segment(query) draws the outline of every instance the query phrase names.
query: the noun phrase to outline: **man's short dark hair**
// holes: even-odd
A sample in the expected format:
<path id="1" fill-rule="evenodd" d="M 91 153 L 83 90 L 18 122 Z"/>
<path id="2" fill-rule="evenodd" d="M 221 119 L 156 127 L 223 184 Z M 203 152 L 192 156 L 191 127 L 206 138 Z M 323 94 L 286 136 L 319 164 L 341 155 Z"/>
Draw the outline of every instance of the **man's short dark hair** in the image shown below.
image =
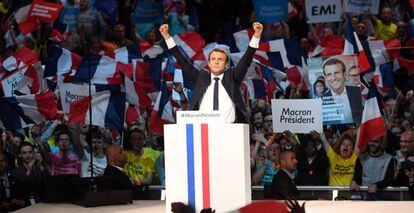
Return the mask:
<path id="1" fill-rule="evenodd" d="M 208 57 L 208 61 L 210 61 L 210 57 L 213 52 L 218 52 L 222 53 L 226 55 L 226 62 L 230 63 L 230 59 L 228 53 L 224 50 L 220 48 L 215 48 L 209 53 Z"/>
<path id="2" fill-rule="evenodd" d="M 325 67 L 329 65 L 341 64 L 339 65 L 341 65 L 343 69 L 342 70 L 344 74 L 346 70 L 346 67 L 344 63 L 340 60 L 336 58 L 330 58 L 332 59 L 328 59 L 323 65 L 323 71 L 325 76 L 326 76 L 325 71 Z"/>
<path id="3" fill-rule="evenodd" d="M 23 142 L 19 144 L 18 151 L 20 155 L 21 149 L 22 148 L 26 146 L 30 146 L 32 149 L 33 151 L 34 149 L 34 147 L 31 143 L 27 142 Z"/>
<path id="4" fill-rule="evenodd" d="M 286 149 L 282 151 L 279 156 L 280 160 L 284 159 L 287 155 L 288 153 L 292 153 L 296 154 L 296 152 L 294 150 L 290 149 Z"/>

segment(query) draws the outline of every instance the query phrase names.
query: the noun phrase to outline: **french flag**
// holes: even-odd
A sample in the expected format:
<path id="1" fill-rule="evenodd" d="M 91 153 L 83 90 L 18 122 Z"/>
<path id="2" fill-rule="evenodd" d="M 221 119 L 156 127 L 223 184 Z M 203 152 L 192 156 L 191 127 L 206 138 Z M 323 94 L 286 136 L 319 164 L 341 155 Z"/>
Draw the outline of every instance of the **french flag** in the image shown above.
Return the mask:
<path id="1" fill-rule="evenodd" d="M 387 134 L 387 131 L 384 125 L 378 104 L 377 97 L 373 97 L 366 100 L 363 113 L 362 120 L 359 131 L 358 139 L 357 143 L 360 150 L 364 149 L 370 140 L 373 140 Z"/>
<path id="2" fill-rule="evenodd" d="M 251 80 L 247 80 L 243 81 L 243 85 L 246 87 L 246 91 L 248 100 L 258 99 L 262 99 L 266 98 L 267 94 L 267 91 L 265 83 L 262 79 L 249 79 Z"/>
<path id="3" fill-rule="evenodd" d="M 387 62 L 389 63 L 382 64 L 378 67 L 376 69 L 373 76 L 373 81 L 379 93 L 383 96 L 385 96 L 389 94 L 394 86 L 393 68 L 394 66 L 393 62 Z"/>
<path id="4" fill-rule="evenodd" d="M 127 99 L 130 104 L 135 106 L 142 107 L 151 107 L 152 103 L 152 102 L 151 98 L 147 95 L 141 87 L 140 88 L 139 82 L 134 82 L 127 77 L 125 77 L 124 80 L 124 84 L 127 96 Z"/>
<path id="5" fill-rule="evenodd" d="M 250 39 L 253 35 L 253 29 L 249 28 L 251 29 L 247 29 L 239 31 L 230 36 L 228 36 L 217 42 L 217 44 L 224 45 L 228 46 L 229 48 L 230 53 L 233 53 L 242 52 L 246 50 L 250 41 Z"/>
<path id="6" fill-rule="evenodd" d="M 15 12 L 14 15 L 14 19 L 15 19 L 20 31 L 22 34 L 26 34 L 36 30 L 37 28 L 37 24 L 35 19 L 31 19 L 30 20 L 29 15 L 33 1 L 34 0 L 22 0 L 18 1 L 13 1 L 12 4 L 11 8 L 9 9 L 9 13 Z"/>
<path id="7" fill-rule="evenodd" d="M 138 83 L 145 92 L 148 93 L 159 91 L 160 91 L 161 85 L 162 74 L 163 72 L 162 66 L 163 62 L 161 58 L 153 58 L 155 59 L 141 60 L 135 60 L 132 65 L 133 73 L 133 80 Z"/>
<path id="8" fill-rule="evenodd" d="M 269 98 L 273 98 L 272 97 L 273 92 L 277 89 L 277 83 L 276 79 L 273 74 L 272 70 L 264 66 L 260 66 L 258 69 L 258 70 L 260 73 L 260 75 L 265 83 L 266 86 L 266 90 Z"/>
<path id="9" fill-rule="evenodd" d="M 119 130 L 123 128 L 124 120 L 125 103 L 126 101 L 125 93 L 121 91 L 120 87 L 115 85 L 105 86 L 95 85 L 96 91 L 93 95 L 73 102 L 70 107 L 68 118 L 68 122 L 71 123 L 86 124 L 86 125 L 90 124 L 90 113 L 92 113 L 92 126 L 93 125 L 110 128 L 119 129 Z M 92 112 L 90 110 L 90 103 L 91 107 Z"/>
<path id="10" fill-rule="evenodd" d="M 74 74 L 79 67 L 83 59 L 78 55 L 64 48 L 57 46 L 53 42 L 49 41 L 47 44 L 47 49 L 48 55 L 46 61 L 43 78 L 52 77 L 59 77 L 57 78 L 68 77 Z"/>
<path id="11" fill-rule="evenodd" d="M 148 125 L 150 130 L 159 135 L 163 135 L 164 130 L 163 129 L 164 124 L 168 124 L 176 122 L 173 114 L 174 110 L 172 104 L 170 100 L 170 96 L 165 80 L 162 85 L 161 91 L 160 91 L 155 104 L 154 108 L 151 113 L 149 120 L 149 124 Z"/>
<path id="12" fill-rule="evenodd" d="M 181 50 L 183 50 L 188 57 L 189 58 L 193 58 L 198 52 L 202 51 L 205 45 L 205 41 L 204 40 L 200 35 L 195 32 L 190 32 L 188 33 L 178 34 L 174 36 L 174 40 Z"/>
<path id="13" fill-rule="evenodd" d="M 263 42 L 259 44 L 259 50 L 263 51 L 268 53 L 268 59 L 270 62 L 271 66 L 276 68 L 280 70 L 284 70 L 284 68 L 289 67 L 295 65 L 302 66 L 302 58 L 299 47 L 299 43 L 297 38 L 289 38 L 287 39 L 280 39 L 274 40 L 267 42 Z"/>
<path id="14" fill-rule="evenodd" d="M 138 120 L 139 120 L 141 113 L 139 107 L 127 104 L 126 104 L 125 121 L 126 126 L 130 126 L 131 125 Z"/>
<path id="15" fill-rule="evenodd" d="M 26 95 L 6 98 L 5 101 L 13 105 L 13 108 L 17 111 L 20 116 L 25 116 L 35 123 L 38 124 L 44 121 L 49 120 L 55 120 L 63 115 L 58 111 L 57 102 L 53 96 L 53 93 L 50 91 L 44 93 L 35 95 L 31 94 L 32 95 Z"/>
<path id="16" fill-rule="evenodd" d="M 89 71 L 91 76 L 90 83 L 93 84 L 100 84 L 104 85 L 115 84 L 122 84 L 122 79 L 120 75 L 120 66 L 118 62 L 111 58 L 105 55 L 92 54 L 88 54 L 84 56 L 82 61 L 79 67 L 74 76 L 73 81 L 76 82 L 86 83 L 89 82 Z"/>
<path id="17" fill-rule="evenodd" d="M 345 39 L 344 50 L 343 55 L 352 55 L 356 54 L 358 58 L 359 67 L 359 71 L 361 74 L 370 70 L 371 66 L 367 56 L 358 37 L 352 26 L 352 24 L 350 18 L 348 17 L 345 24 Z"/>
<path id="18" fill-rule="evenodd" d="M 12 130 L 21 129 L 27 126 L 26 122 L 27 123 L 33 123 L 33 121 L 23 114 L 22 113 L 20 108 L 21 113 L 17 113 L 19 112 L 19 108 L 14 104 L 12 104 L 4 99 L 5 98 L 0 98 L 0 117 L 2 122 L 4 126 L 7 130 Z"/>
<path id="19" fill-rule="evenodd" d="M 323 56 L 331 56 L 340 55 L 343 53 L 344 47 L 344 39 L 341 37 L 336 35 L 330 34 L 328 34 L 322 39 L 314 50 L 310 55 L 310 57 Z"/>

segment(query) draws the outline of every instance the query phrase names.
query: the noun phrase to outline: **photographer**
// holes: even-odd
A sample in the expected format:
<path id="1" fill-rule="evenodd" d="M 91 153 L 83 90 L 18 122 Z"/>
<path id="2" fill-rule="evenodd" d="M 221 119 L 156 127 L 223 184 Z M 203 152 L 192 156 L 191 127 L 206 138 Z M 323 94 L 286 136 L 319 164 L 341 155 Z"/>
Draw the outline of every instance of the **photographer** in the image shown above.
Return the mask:
<path id="1" fill-rule="evenodd" d="M 409 189 L 409 193 L 412 201 L 413 199 L 414 201 L 414 152 L 408 152 L 406 156 L 405 161 L 401 162 L 401 165 L 397 172 L 397 175 L 396 182 L 398 186 L 407 186 Z"/>

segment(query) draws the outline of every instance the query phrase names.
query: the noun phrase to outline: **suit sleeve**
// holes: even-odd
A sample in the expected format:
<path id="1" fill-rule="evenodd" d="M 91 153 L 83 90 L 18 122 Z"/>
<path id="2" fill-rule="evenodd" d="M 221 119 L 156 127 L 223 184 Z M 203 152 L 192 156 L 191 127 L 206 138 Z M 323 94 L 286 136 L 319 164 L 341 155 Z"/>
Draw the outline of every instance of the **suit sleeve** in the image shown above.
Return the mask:
<path id="1" fill-rule="evenodd" d="M 234 79 L 237 83 L 241 84 L 247 72 L 248 67 L 249 67 L 252 62 L 254 54 L 257 49 L 258 48 L 254 48 L 249 45 L 246 51 L 237 65 L 234 71 Z"/>
<path id="2" fill-rule="evenodd" d="M 362 165 L 359 159 L 356 162 L 355 167 L 355 171 L 354 175 L 353 180 L 357 182 L 358 185 L 361 185 L 362 181 Z"/>
<path id="3" fill-rule="evenodd" d="M 394 158 L 392 158 L 389 163 L 387 168 L 386 173 L 383 180 L 376 183 L 377 187 L 377 188 L 382 189 L 387 187 L 388 186 L 392 185 L 392 183 L 394 175 L 394 166 L 396 163 Z"/>
<path id="4" fill-rule="evenodd" d="M 195 68 L 193 64 L 183 55 L 176 45 L 175 46 L 168 50 L 170 50 L 170 51 L 177 60 L 180 65 L 181 66 L 184 80 L 187 81 L 195 83 L 195 82 L 197 79 L 199 72 L 199 70 Z"/>

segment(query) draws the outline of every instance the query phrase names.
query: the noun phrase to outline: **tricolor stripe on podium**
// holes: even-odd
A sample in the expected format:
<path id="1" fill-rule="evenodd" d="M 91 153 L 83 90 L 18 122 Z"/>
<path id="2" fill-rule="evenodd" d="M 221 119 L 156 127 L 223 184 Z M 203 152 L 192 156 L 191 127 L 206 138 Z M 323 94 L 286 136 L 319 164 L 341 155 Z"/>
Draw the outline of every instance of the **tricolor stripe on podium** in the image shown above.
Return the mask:
<path id="1" fill-rule="evenodd" d="M 209 155 L 208 132 L 208 124 L 201 124 L 201 160 L 202 192 L 198 194 L 195 190 L 196 181 L 195 180 L 195 167 L 198 166 L 193 163 L 199 162 L 195 160 L 194 148 L 195 142 L 194 137 L 195 137 L 193 124 L 187 124 L 186 127 L 187 163 L 187 175 L 188 205 L 195 207 L 196 205 L 196 196 L 201 194 L 202 198 L 203 208 L 210 208 L 211 203 L 210 200 L 210 174 Z"/>

